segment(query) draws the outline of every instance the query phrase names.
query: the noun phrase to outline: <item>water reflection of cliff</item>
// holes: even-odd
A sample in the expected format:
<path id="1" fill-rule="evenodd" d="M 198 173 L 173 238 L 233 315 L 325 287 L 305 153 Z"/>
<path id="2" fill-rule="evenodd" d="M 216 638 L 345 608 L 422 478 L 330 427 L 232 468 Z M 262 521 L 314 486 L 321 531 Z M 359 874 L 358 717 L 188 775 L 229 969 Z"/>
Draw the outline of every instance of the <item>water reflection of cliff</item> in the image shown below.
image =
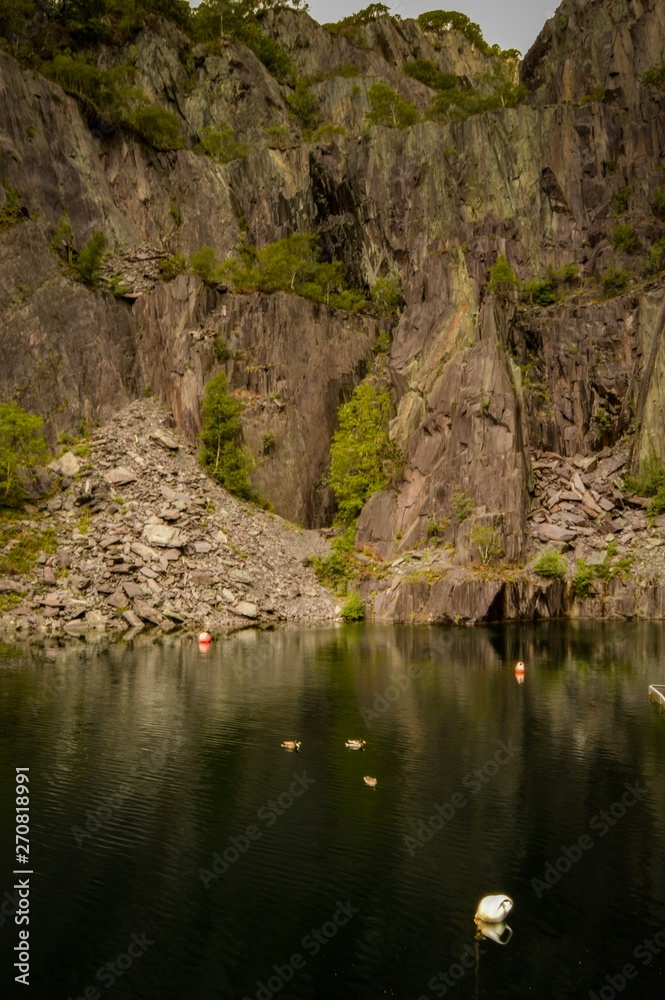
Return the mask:
<path id="1" fill-rule="evenodd" d="M 288 925 L 257 926 L 257 911 L 277 910 L 286 891 L 295 923 L 311 920 L 312 898 L 333 899 L 338 892 L 363 901 L 364 917 L 354 931 L 358 996 L 387 979 L 400 983 L 405 950 L 434 973 L 443 953 L 452 957 L 472 936 L 476 901 L 488 892 L 505 891 L 515 899 L 514 938 L 501 952 L 505 971 L 518 986 L 554 981 L 553 996 L 583 995 L 579 981 L 595 986 L 603 955 L 640 942 L 643 926 L 665 926 L 665 790 L 662 780 L 665 722 L 647 701 L 647 685 L 663 678 L 665 630 L 657 624 L 613 625 L 573 623 L 475 629 L 359 627 L 235 634 L 202 653 L 195 642 L 164 637 L 98 647 L 50 648 L 1 659 L 0 714 L 12 723 L 13 743 L 43 777 L 43 799 L 36 809 L 36 836 L 47 838 L 55 862 L 43 884 L 50 897 L 69 900 L 44 956 L 47 969 L 76 967 L 80 938 L 95 897 L 103 899 L 109 936 L 116 935 L 121 911 L 158 923 L 166 950 L 161 959 L 176 978 L 178 944 L 187 933 L 200 944 L 200 975 L 231 983 L 234 970 L 282 959 L 291 946 Z M 196 872 L 237 832 L 256 820 L 258 809 L 304 768 L 317 781 L 252 852 L 251 865 L 240 863 L 204 892 Z M 572 871 L 538 896 L 532 883 L 586 832 L 595 841 Z M 636 782 L 645 794 L 605 836 L 589 824 Z M 118 793 L 122 801 L 98 832 L 77 848 L 71 829 Z M 578 949 L 581 927 L 585 938 L 575 975 L 561 960 L 562 949 Z M 282 739 L 302 739 L 302 753 L 291 756 L 278 749 Z M 364 755 L 344 751 L 349 736 L 368 740 Z M 526 662 L 525 684 L 517 685 L 512 668 L 518 658 Z M 378 775 L 377 792 L 363 787 L 363 774 Z M 482 972 L 490 974 L 497 957 L 490 951 Z M 534 933 L 539 934 L 537 954 L 527 947 Z M 115 883 L 123 888 L 117 901 L 108 887 Z M 104 948 L 89 930 L 96 956 Z"/>

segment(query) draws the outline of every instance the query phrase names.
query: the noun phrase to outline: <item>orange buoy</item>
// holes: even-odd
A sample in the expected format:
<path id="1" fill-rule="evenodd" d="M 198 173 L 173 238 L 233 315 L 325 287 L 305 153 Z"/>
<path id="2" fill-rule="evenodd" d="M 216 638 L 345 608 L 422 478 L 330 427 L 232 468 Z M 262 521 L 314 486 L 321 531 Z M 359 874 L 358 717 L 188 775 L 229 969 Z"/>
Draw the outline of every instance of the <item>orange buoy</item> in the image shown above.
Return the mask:
<path id="1" fill-rule="evenodd" d="M 209 645 L 211 642 L 211 635 L 207 632 L 204 631 L 199 634 L 198 641 L 200 645 Z"/>
<path id="2" fill-rule="evenodd" d="M 518 674 L 524 674 L 525 672 L 525 665 L 523 661 L 518 661 L 515 667 L 515 673 Z"/>

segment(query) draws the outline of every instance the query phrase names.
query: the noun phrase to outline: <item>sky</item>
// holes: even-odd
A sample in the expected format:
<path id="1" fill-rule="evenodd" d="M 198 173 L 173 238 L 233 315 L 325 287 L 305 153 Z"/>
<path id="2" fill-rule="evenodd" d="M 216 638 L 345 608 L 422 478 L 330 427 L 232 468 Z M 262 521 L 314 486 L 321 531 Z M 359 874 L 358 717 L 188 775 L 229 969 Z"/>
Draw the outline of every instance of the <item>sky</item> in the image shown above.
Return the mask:
<path id="1" fill-rule="evenodd" d="M 442 0 L 392 0 L 380 0 L 388 5 L 393 13 L 405 17 L 414 17 L 423 12 L 433 10 L 454 10 L 465 14 L 480 25 L 486 41 L 490 44 L 498 43 L 502 48 L 518 48 L 524 55 L 533 43 L 544 24 L 554 13 L 560 0 Z M 334 22 L 367 6 L 373 0 L 309 0 L 311 17 L 321 23 Z"/>

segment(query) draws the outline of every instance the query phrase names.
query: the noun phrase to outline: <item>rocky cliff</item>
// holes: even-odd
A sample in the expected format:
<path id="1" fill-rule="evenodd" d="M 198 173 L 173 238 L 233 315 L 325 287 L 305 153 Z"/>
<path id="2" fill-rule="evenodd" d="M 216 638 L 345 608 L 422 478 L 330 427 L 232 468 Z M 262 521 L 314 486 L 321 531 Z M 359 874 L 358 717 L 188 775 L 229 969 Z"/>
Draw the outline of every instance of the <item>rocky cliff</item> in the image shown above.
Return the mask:
<path id="1" fill-rule="evenodd" d="M 377 338 L 390 322 L 367 314 L 352 314 L 288 294 L 243 293 L 184 274 L 164 281 L 158 262 L 210 245 L 222 259 L 241 241 L 259 247 L 295 232 L 317 232 L 328 257 L 342 260 L 350 283 L 368 289 L 381 275 L 399 274 L 405 305 L 393 326 L 390 367 L 397 410 L 390 433 L 404 456 L 403 477 L 394 488 L 371 497 L 359 520 L 356 545 L 370 562 L 363 593 L 378 617 L 400 620 L 494 619 L 572 613 L 660 614 L 661 597 L 641 591 L 658 586 L 658 568 L 650 563 L 630 582 L 600 581 L 593 606 L 572 601 L 569 587 L 536 579 L 528 569 L 544 544 L 554 544 L 574 558 L 604 558 L 609 539 L 620 557 L 642 550 L 650 529 L 642 504 L 624 502 L 619 475 L 651 455 L 665 461 L 663 382 L 665 374 L 662 210 L 665 91 L 644 76 L 663 59 L 665 14 L 659 0 L 564 0 L 518 68 L 526 93 L 521 103 L 450 121 L 427 119 L 402 129 L 368 124 L 370 86 L 383 81 L 425 114 L 435 92 L 403 70 L 408 61 L 426 60 L 467 88 L 481 88 L 497 67 L 510 76 L 513 64 L 455 31 L 382 16 L 347 32 L 330 32 L 300 11 L 269 11 L 261 29 L 280 45 L 313 97 L 317 123 L 339 127 L 312 133 L 292 111 L 295 82 L 280 83 L 247 47 L 229 37 L 216 46 L 194 43 L 180 27 L 155 16 L 122 51 L 98 52 L 99 61 L 130 61 L 144 94 L 176 115 L 188 148 L 208 129 L 231 125 L 248 154 L 224 164 L 187 148 L 159 151 L 121 128 L 91 126 L 76 98 L 0 51 L 0 171 L 6 190 L 19 192 L 21 219 L 0 232 L 2 335 L 0 342 L 0 394 L 46 416 L 51 440 L 81 423 L 100 424 L 149 389 L 166 404 L 183 436 L 196 439 L 203 385 L 222 364 L 245 403 L 243 436 L 257 458 L 255 479 L 278 513 L 311 527 L 329 524 L 335 507 L 324 480 L 337 409 L 369 370 Z M 116 293 L 89 290 L 74 280 L 50 247 L 54 225 L 66 210 L 78 246 L 103 229 L 111 250 L 106 272 L 116 275 Z M 491 281 L 499 256 L 504 255 L 518 283 Z M 266 432 L 275 440 L 268 455 L 261 451 Z"/>

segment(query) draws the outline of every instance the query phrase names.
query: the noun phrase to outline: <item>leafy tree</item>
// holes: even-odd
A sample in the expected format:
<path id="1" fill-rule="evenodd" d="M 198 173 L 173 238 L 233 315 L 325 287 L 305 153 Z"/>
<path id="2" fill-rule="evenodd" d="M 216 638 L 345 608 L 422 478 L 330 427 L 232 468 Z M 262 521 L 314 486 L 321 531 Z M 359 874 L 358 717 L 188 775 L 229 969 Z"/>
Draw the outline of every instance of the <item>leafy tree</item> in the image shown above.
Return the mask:
<path id="1" fill-rule="evenodd" d="M 70 220 L 69 213 L 66 209 L 61 215 L 55 225 L 50 245 L 53 251 L 69 263 L 75 246 L 75 237 Z"/>
<path id="2" fill-rule="evenodd" d="M 373 124 L 396 128 L 404 129 L 420 121 L 420 115 L 414 104 L 409 100 L 403 97 L 386 84 L 382 83 L 375 83 L 368 89 L 368 97 L 371 109 L 367 116 L 368 120 Z"/>
<path id="3" fill-rule="evenodd" d="M 47 448 L 42 434 L 43 424 L 42 417 L 28 413 L 15 402 L 0 403 L 0 501 L 7 506 L 21 499 L 22 493 L 17 471 L 22 467 L 29 467 L 44 463 L 48 456 Z"/>
<path id="4" fill-rule="evenodd" d="M 106 246 L 106 239 L 103 231 L 96 231 L 78 254 L 74 262 L 74 267 L 80 278 L 89 288 L 93 289 L 97 288 L 101 276 L 102 262 Z"/>
<path id="5" fill-rule="evenodd" d="M 489 290 L 499 298 L 506 300 L 509 296 L 512 289 L 517 287 L 518 281 L 516 274 L 509 264 L 504 254 L 500 254 L 497 259 L 490 272 Z"/>
<path id="6" fill-rule="evenodd" d="M 424 30 L 442 32 L 452 28 L 463 33 L 468 40 L 483 52 L 489 52 L 490 48 L 483 36 L 480 26 L 466 15 L 455 11 L 430 11 L 418 16 L 417 21 Z"/>
<path id="7" fill-rule="evenodd" d="M 333 436 L 331 447 L 330 484 L 335 494 L 338 506 L 337 520 L 343 524 L 350 524 L 358 517 L 365 503 L 372 493 L 383 490 L 393 478 L 399 459 L 395 446 L 389 439 L 388 426 L 392 413 L 392 402 L 388 392 L 380 392 L 370 381 L 363 381 L 355 389 L 349 401 L 340 407 L 338 415 L 338 427 Z"/>
<path id="8" fill-rule="evenodd" d="M 470 536 L 470 540 L 477 546 L 479 554 L 484 565 L 488 565 L 495 556 L 499 556 L 503 554 L 502 548 L 500 547 L 498 534 L 496 530 L 493 526 L 485 524 L 476 524 L 472 529 Z"/>
<path id="9" fill-rule="evenodd" d="M 205 385 L 202 407 L 202 426 L 200 434 L 201 449 L 200 460 L 202 465 L 214 479 L 235 495 L 250 500 L 257 500 L 249 478 L 249 461 L 239 444 L 241 429 L 240 414 L 244 408 L 243 403 L 228 392 L 226 372 L 221 371 Z"/>
<path id="10" fill-rule="evenodd" d="M 315 129 L 318 123 L 319 102 L 317 97 L 309 88 L 305 80 L 299 79 L 296 84 L 295 90 L 293 94 L 287 97 L 287 102 L 292 112 L 300 121 L 303 128 L 307 130 Z"/>
<path id="11" fill-rule="evenodd" d="M 239 256 L 226 261 L 221 266 L 220 273 L 227 276 L 238 289 L 268 292 L 285 291 L 300 295 L 313 301 L 350 311 L 358 310 L 366 305 L 366 299 L 362 292 L 348 288 L 344 275 L 344 269 L 341 261 L 326 262 L 321 260 L 322 252 L 317 235 L 309 233 L 297 233 L 256 250 L 241 243 L 237 248 Z"/>

